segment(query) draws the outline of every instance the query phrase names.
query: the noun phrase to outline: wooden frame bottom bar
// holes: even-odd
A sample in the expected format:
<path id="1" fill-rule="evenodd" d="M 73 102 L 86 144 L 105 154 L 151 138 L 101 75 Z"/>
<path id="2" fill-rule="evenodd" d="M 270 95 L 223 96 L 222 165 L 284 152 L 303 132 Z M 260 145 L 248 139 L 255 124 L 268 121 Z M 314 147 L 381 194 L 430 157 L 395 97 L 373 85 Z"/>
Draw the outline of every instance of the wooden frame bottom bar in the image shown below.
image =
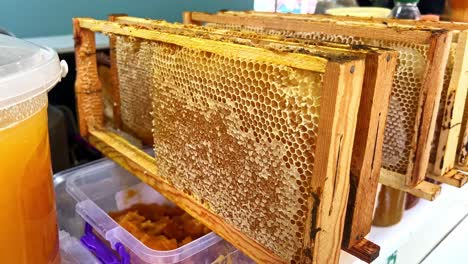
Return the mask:
<path id="1" fill-rule="evenodd" d="M 431 201 L 435 200 L 440 194 L 441 190 L 441 186 L 427 181 L 423 181 L 414 187 L 408 187 L 405 183 L 404 178 L 405 176 L 385 169 L 381 169 L 381 175 L 379 181 L 380 183 L 389 187 L 403 191 L 411 194 L 415 196 L 426 200 Z"/>
<path id="2" fill-rule="evenodd" d="M 460 188 L 464 186 L 468 181 L 468 172 L 465 171 L 467 170 L 459 169 L 452 169 L 449 171 L 441 176 L 434 175 L 429 173 L 427 177 L 436 181 Z"/>
<path id="3" fill-rule="evenodd" d="M 238 240 L 238 244 L 244 247 L 239 249 L 249 255 L 258 263 L 285 263 L 285 261 L 266 248 L 262 246 L 233 227 L 207 209 L 201 204 L 196 202 L 187 194 L 178 190 L 159 176 L 158 170 L 155 159 L 133 145 L 118 135 L 105 130 L 89 130 L 89 142 L 106 156 L 118 164 L 176 204 L 188 213 L 197 219 L 201 220 L 204 225 L 211 229 L 216 229 L 218 235 L 229 241 Z"/>
<path id="4" fill-rule="evenodd" d="M 350 248 L 341 247 L 343 248 L 341 249 L 367 263 L 370 263 L 377 259 L 380 253 L 380 246 L 364 238 L 363 238 Z"/>
<path id="5" fill-rule="evenodd" d="M 194 202 L 192 198 L 186 194 L 177 190 L 165 180 L 158 176 L 158 170 L 155 159 L 130 143 L 122 137 L 112 132 L 105 130 L 90 130 L 89 142 L 107 157 L 112 160 L 150 186 L 193 216 L 203 221 L 203 224 L 212 229 L 214 225 L 218 226 L 223 226 L 223 231 L 217 234 L 226 239 L 230 237 L 242 238 L 242 244 L 249 245 L 241 251 L 249 251 L 255 257 L 254 260 L 260 263 L 284 263 L 280 258 L 267 249 L 263 247 L 230 226 L 221 219 L 212 213 L 200 204 Z M 376 259 L 379 255 L 380 247 L 372 242 L 365 239 L 362 239 L 351 248 L 347 249 L 342 249 L 368 263 Z"/>

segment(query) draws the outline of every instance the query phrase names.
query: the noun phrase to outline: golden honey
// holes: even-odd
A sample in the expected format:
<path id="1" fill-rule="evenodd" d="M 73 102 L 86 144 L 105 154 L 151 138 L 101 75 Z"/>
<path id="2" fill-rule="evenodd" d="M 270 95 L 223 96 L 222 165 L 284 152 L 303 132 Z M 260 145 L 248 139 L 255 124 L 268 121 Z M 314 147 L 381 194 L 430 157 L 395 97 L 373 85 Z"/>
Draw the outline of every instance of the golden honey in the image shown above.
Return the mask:
<path id="1" fill-rule="evenodd" d="M 48 263 L 60 263 L 58 244 L 58 236 L 55 204 L 50 157 L 47 120 L 47 95 L 43 95 L 30 101 L 36 101 L 31 104 L 21 104 L 25 111 L 36 112 L 22 120 L 8 124 L 7 120 L 8 110 L 0 111 L 0 175 L 0 206 L 1 210 L 0 225 L 0 256 L 2 263 L 33 263 L 37 264 Z M 23 113 L 16 111 L 15 118 Z M 37 106 L 39 100 L 42 104 Z"/>
<path id="2" fill-rule="evenodd" d="M 378 196 L 378 203 L 375 212 L 373 221 L 373 225 L 382 227 L 386 227 L 394 225 L 400 222 L 403 216 L 405 208 L 405 192 L 385 186 L 382 187 Z"/>

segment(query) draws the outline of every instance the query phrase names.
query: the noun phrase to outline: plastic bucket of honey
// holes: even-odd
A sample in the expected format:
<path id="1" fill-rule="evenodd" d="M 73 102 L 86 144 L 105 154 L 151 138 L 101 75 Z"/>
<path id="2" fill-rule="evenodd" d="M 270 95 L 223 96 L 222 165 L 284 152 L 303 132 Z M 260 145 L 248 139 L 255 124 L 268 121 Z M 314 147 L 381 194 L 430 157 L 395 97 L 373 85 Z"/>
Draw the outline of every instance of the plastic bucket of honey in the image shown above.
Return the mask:
<path id="1" fill-rule="evenodd" d="M 3 263 L 60 263 L 58 240 L 58 235 L 50 156 L 47 119 L 47 92 L 55 86 L 67 72 L 66 62 L 60 62 L 56 52 L 50 49 L 37 46 L 31 43 L 0 34 L 0 258 Z"/>

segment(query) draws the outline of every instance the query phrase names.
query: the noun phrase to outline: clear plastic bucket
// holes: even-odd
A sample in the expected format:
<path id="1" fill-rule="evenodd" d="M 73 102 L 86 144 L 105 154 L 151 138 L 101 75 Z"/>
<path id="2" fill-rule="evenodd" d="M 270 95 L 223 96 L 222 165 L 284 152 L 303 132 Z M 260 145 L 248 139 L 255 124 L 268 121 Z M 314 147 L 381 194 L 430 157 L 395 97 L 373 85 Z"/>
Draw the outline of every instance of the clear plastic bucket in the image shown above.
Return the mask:
<path id="1" fill-rule="evenodd" d="M 60 65 L 57 55 L 53 51 L 35 46 L 12 38 L 0 36 L 0 209 L 0 258 L 3 263 L 13 263 L 17 264 L 26 263 L 60 263 L 56 213 L 50 156 L 47 117 L 47 93 L 60 79 L 65 72 Z"/>

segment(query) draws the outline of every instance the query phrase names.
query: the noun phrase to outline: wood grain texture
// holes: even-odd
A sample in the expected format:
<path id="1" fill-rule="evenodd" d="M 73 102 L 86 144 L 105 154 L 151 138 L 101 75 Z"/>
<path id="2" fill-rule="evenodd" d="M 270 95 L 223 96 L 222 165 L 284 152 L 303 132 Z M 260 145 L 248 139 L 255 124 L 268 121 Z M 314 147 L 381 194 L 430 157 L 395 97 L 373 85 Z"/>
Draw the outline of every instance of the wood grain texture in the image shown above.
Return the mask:
<path id="1" fill-rule="evenodd" d="M 77 71 L 75 86 L 75 93 L 77 102 L 77 106 L 79 126 L 81 136 L 86 137 L 90 128 L 98 128 L 102 127 L 104 122 L 103 104 L 101 84 L 98 75 L 96 54 L 95 33 L 88 29 L 82 28 L 78 19 L 73 19 L 74 33 L 76 69 Z"/>
<path id="2" fill-rule="evenodd" d="M 183 12 L 183 16 L 182 18 L 183 24 L 186 24 L 191 25 L 189 24 L 197 25 L 201 25 L 201 23 L 196 21 L 192 20 L 192 13 L 190 12 Z"/>
<path id="3" fill-rule="evenodd" d="M 282 13 L 271 12 L 255 11 L 225 11 L 221 13 L 244 16 L 281 17 L 292 19 L 303 19 L 311 17 L 318 20 L 325 21 L 353 22 L 357 24 L 375 24 L 376 27 L 394 27 L 430 29 L 464 30 L 465 30 L 468 25 L 467 23 L 459 22 L 435 21 L 427 20 L 421 20 L 417 21 L 413 20 L 405 20 L 389 18 L 366 17 L 348 16 L 338 16 L 314 14 L 304 14 Z"/>
<path id="4" fill-rule="evenodd" d="M 412 164 L 414 167 L 412 174 L 407 177 L 406 186 L 414 187 L 424 180 L 429 162 L 429 158 L 437 117 L 443 84 L 444 75 L 447 64 L 450 49 L 450 45 L 452 41 L 452 32 L 446 32 L 431 36 L 430 43 L 427 59 L 427 67 L 424 75 L 425 77 L 419 103 L 417 118 L 419 119 L 416 123 L 415 131 L 417 131 L 417 137 L 413 146 L 415 158 Z"/>
<path id="5" fill-rule="evenodd" d="M 441 176 L 428 173 L 427 177 L 436 181 L 460 188 L 464 186 L 468 181 L 468 174 L 461 169 L 451 169 L 443 175 Z"/>
<path id="6" fill-rule="evenodd" d="M 435 200 L 440 194 L 441 190 L 441 186 L 425 181 L 420 182 L 417 186 L 413 187 L 407 187 L 405 184 L 406 180 L 405 176 L 382 168 L 379 182 L 383 184 L 392 188 L 400 190 L 411 194 L 415 196 L 426 200 L 431 201 Z"/>
<path id="7" fill-rule="evenodd" d="M 364 238 L 360 240 L 354 245 L 354 246 L 348 249 L 349 248 L 344 248 L 343 250 L 357 257 L 361 260 L 367 263 L 371 263 L 372 262 L 376 259 L 378 258 L 380 251 L 380 246 Z"/>
<path id="8" fill-rule="evenodd" d="M 384 139 L 384 133 L 393 79 L 394 74 L 397 61 L 397 57 L 396 53 L 383 56 L 371 53 L 366 56 L 366 65 L 363 89 L 359 107 L 359 112 L 356 130 L 356 134 L 353 147 L 351 170 L 350 196 L 348 202 L 345 230 L 345 234 L 343 238 L 343 247 L 349 248 L 360 241 L 363 237 L 369 233 L 372 223 L 372 217 L 382 161 L 382 147 Z"/>
<path id="9" fill-rule="evenodd" d="M 110 64 L 111 76 L 112 88 L 111 92 L 113 104 L 113 122 L 114 128 L 119 129 L 123 128 L 122 127 L 121 108 L 120 101 L 121 103 L 120 96 L 119 82 L 117 65 L 116 42 L 116 37 L 111 35 L 109 38 L 109 44 L 110 60 L 111 66 Z M 113 14 L 108 16 L 108 20 L 112 22 L 116 21 L 117 18 L 121 16 L 126 16 L 126 14 Z"/>
<path id="10" fill-rule="evenodd" d="M 276 52 L 258 48 L 246 46 L 242 46 L 234 44 L 205 39 L 196 38 L 161 32 L 132 26 L 122 25 L 118 23 L 96 20 L 88 18 L 76 18 L 79 22 L 81 27 L 106 34 L 115 34 L 139 38 L 149 40 L 160 41 L 194 49 L 201 50 L 229 57 L 238 56 L 245 59 L 254 60 L 259 60 L 271 63 L 277 63 L 284 64 L 291 67 L 295 67 L 323 73 L 325 70 L 327 60 L 317 57 L 313 57 L 306 55 L 294 53 L 278 54 Z"/>
<path id="11" fill-rule="evenodd" d="M 191 21 L 209 22 L 211 23 L 245 25 L 281 30 L 289 30 L 299 32 L 316 32 L 331 33 L 341 35 L 351 35 L 364 38 L 374 38 L 377 36 L 383 40 L 392 41 L 400 41 L 418 43 L 427 43 L 432 35 L 431 30 L 423 30 L 415 32 L 403 27 L 389 27 L 383 26 L 369 27 L 363 30 L 363 24 L 352 24 L 336 23 L 331 20 L 323 21 L 318 20 L 314 21 L 309 20 L 304 17 L 297 17 L 293 19 L 279 15 L 274 17 L 250 15 L 243 12 L 210 14 L 198 12 L 192 12 Z"/>
<path id="12" fill-rule="evenodd" d="M 458 147 L 459 149 L 458 164 L 465 167 L 468 167 L 468 124 L 465 128 L 465 130 L 461 139 Z M 468 101 L 468 96 L 467 99 Z"/>
<path id="13" fill-rule="evenodd" d="M 206 226 L 228 241 L 234 244 L 239 249 L 249 255 L 254 260 L 259 263 L 285 263 L 273 253 L 239 231 L 231 226 L 207 209 L 201 204 L 197 202 L 189 195 L 175 188 L 161 177 L 159 175 L 155 160 L 141 150 L 135 147 L 119 136 L 110 132 L 104 131 L 90 130 L 90 143 L 104 154 L 115 162 L 163 195 L 192 216 L 200 221 Z"/>
<path id="14" fill-rule="evenodd" d="M 314 177 L 311 184 L 312 196 L 308 202 L 313 208 L 312 213 L 308 218 L 306 229 L 310 232 L 310 237 L 306 236 L 304 242 L 304 248 L 311 247 L 313 263 L 337 263 L 339 259 L 349 188 L 349 173 L 351 160 L 352 144 L 354 138 L 364 73 L 364 61 L 357 61 L 344 64 L 329 62 L 324 78 L 324 92 L 319 124 L 318 139 L 316 153 L 316 162 L 313 173 Z M 341 116 L 336 113 L 347 113 Z"/>
<path id="15" fill-rule="evenodd" d="M 449 86 L 446 97 L 443 116 L 442 127 L 438 141 L 438 145 L 436 159 L 433 172 L 436 175 L 440 176 L 445 174 L 455 166 L 458 141 L 461 130 L 461 124 L 463 121 L 463 116 L 467 94 L 468 70 L 468 31 L 464 31 L 459 34 L 454 65 Z"/>

